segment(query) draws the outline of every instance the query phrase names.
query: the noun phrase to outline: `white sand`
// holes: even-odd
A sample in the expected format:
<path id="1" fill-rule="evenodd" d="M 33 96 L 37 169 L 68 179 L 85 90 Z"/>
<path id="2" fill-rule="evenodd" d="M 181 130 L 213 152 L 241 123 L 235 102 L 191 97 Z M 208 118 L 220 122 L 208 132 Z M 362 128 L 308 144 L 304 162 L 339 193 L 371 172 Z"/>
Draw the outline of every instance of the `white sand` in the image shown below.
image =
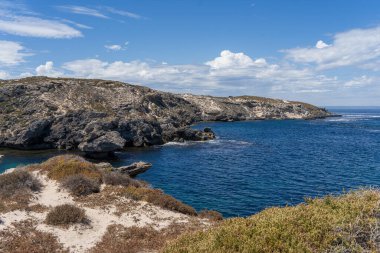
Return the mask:
<path id="1" fill-rule="evenodd" d="M 138 202 L 127 199 L 121 199 L 117 201 L 133 202 L 132 208 L 119 216 L 113 213 L 116 211 L 116 207 L 104 208 L 93 208 L 85 207 L 80 203 L 75 202 L 71 196 L 67 191 L 60 189 L 58 183 L 34 171 L 34 173 L 44 185 L 41 192 L 35 195 L 31 205 L 40 204 L 45 206 L 52 207 L 63 204 L 74 204 L 85 209 L 87 216 L 91 222 L 89 225 L 75 225 L 66 229 L 60 227 L 50 226 L 44 223 L 47 212 L 42 213 L 19 211 L 15 211 L 0 215 L 3 224 L 0 224 L 0 230 L 10 227 L 12 222 L 17 222 L 29 219 L 32 219 L 38 222 L 37 229 L 43 231 L 56 235 L 59 241 L 72 252 L 84 252 L 92 247 L 101 240 L 109 225 L 116 224 L 120 224 L 126 227 L 136 226 L 140 227 L 147 226 L 152 226 L 157 229 L 162 229 L 174 222 L 188 222 L 191 218 L 186 215 L 166 210 L 145 202 Z"/>

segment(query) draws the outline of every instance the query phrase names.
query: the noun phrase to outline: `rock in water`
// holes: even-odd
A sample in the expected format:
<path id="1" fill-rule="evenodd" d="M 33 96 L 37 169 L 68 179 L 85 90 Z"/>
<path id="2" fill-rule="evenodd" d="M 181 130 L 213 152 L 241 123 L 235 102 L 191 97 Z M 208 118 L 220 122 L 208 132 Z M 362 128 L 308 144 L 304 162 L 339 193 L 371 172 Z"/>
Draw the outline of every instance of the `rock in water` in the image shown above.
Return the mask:
<path id="1" fill-rule="evenodd" d="M 221 97 L 199 96 L 189 94 L 181 95 L 162 92 L 139 86 L 130 85 L 122 82 L 86 79 L 35 77 L 13 80 L 0 80 L 0 147 L 9 147 L 23 149 L 36 149 L 55 148 L 71 150 L 76 149 L 95 154 L 106 153 L 121 149 L 127 146 L 147 146 L 161 144 L 172 141 L 184 141 L 188 140 L 199 141 L 213 139 L 215 136 L 209 128 L 205 131 L 190 129 L 191 124 L 203 121 L 225 121 L 267 119 L 309 119 L 326 117 L 332 115 L 326 110 L 304 103 L 248 96 L 236 97 Z"/>
<path id="2" fill-rule="evenodd" d="M 124 166 L 116 168 L 114 170 L 121 173 L 127 174 L 131 177 L 134 177 L 138 175 L 139 174 L 143 173 L 149 169 L 152 165 L 151 163 L 142 162 L 140 161 L 127 166 Z"/>

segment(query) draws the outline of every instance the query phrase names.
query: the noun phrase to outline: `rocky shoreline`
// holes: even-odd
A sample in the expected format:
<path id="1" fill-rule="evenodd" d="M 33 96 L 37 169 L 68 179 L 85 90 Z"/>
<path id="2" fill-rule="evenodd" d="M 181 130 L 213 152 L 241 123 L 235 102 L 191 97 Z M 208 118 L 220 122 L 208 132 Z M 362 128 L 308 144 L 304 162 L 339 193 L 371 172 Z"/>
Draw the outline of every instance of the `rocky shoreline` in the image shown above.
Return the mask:
<path id="1" fill-rule="evenodd" d="M 232 121 L 274 119 L 313 119 L 329 117 L 334 115 L 324 109 L 305 103 L 249 96 L 231 97 L 216 97 L 185 94 L 181 95 L 158 91 L 145 87 L 132 85 L 115 81 L 84 79 L 30 77 L 23 79 L 0 81 L 0 147 L 23 149 L 53 149 L 80 150 L 88 154 L 107 154 L 131 146 L 139 147 L 163 144 L 172 141 L 182 142 L 187 140 L 198 141 L 203 141 L 215 138 L 215 134 L 209 128 L 202 131 L 189 128 L 192 124 L 204 121 Z"/>

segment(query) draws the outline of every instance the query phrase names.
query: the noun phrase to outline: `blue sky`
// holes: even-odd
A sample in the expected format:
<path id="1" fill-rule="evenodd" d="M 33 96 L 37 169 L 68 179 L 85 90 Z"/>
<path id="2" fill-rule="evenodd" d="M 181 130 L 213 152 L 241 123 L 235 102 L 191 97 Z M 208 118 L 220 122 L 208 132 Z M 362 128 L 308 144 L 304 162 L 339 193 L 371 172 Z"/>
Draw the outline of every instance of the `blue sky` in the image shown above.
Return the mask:
<path id="1" fill-rule="evenodd" d="M 380 1 L 371 0 L 361 1 L 346 0 L 324 1 L 296 0 L 291 1 L 257 0 L 186 0 L 84 1 L 6 1 L 0 0 L 0 78 L 5 79 L 36 75 L 113 79 L 173 92 L 218 95 L 222 96 L 237 95 L 257 95 L 310 102 L 319 105 L 380 105 Z"/>

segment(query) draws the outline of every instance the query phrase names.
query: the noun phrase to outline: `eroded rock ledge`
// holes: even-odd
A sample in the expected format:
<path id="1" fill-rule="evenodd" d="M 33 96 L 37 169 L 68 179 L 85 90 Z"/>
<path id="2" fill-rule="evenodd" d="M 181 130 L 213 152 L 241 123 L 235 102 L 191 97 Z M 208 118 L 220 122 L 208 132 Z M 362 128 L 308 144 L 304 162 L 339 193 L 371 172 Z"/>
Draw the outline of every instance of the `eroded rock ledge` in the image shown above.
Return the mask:
<path id="1" fill-rule="evenodd" d="M 268 119 L 312 119 L 332 116 L 327 110 L 304 103 L 248 96 L 236 97 L 221 97 L 199 96 L 187 94 L 181 95 L 157 91 L 145 87 L 132 85 L 120 82 L 100 80 L 36 77 L 31 77 L 23 79 L 0 81 L 0 147 L 7 147 L 23 149 L 34 149 L 55 148 L 72 150 L 77 149 L 91 153 L 112 152 L 128 146 L 147 146 L 161 144 L 171 141 L 179 141 L 192 140 L 197 141 L 213 139 L 215 135 L 211 130 L 201 131 L 188 128 L 192 124 L 203 121 L 226 121 Z"/>

